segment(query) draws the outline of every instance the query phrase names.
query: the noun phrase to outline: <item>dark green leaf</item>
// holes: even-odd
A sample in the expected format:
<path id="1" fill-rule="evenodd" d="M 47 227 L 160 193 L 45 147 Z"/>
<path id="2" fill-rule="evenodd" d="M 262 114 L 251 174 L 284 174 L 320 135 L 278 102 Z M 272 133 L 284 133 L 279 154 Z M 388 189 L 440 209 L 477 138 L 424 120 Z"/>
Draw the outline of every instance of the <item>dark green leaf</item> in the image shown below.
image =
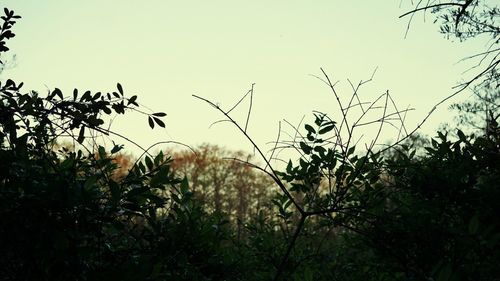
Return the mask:
<path id="1" fill-rule="evenodd" d="M 302 151 L 306 154 L 310 154 L 312 149 L 312 147 L 303 142 L 300 142 L 299 144 Z"/>
<path id="2" fill-rule="evenodd" d="M 145 156 L 145 162 L 147 167 L 150 171 L 153 170 L 154 166 L 152 159 L 148 156 Z"/>
<path id="3" fill-rule="evenodd" d="M 128 101 L 127 105 L 133 104 L 137 106 L 139 105 L 136 103 L 137 96 L 135 95 L 131 97 Z"/>
<path id="4" fill-rule="evenodd" d="M 100 96 L 101 98 L 101 92 L 97 92 L 92 98 L 92 100 L 97 100 Z"/>
<path id="5" fill-rule="evenodd" d="M 120 94 L 123 96 L 124 92 L 123 93 L 123 89 L 120 83 L 117 83 L 117 88 Z"/>
<path id="6" fill-rule="evenodd" d="M 464 142 L 468 140 L 467 139 L 464 133 L 460 130 L 459 131 L 458 129 L 457 134 L 460 140 Z"/>
<path id="7" fill-rule="evenodd" d="M 322 146 L 316 146 L 314 149 L 314 151 L 318 152 L 321 157 L 324 157 L 326 153 L 326 149 Z"/>
<path id="8" fill-rule="evenodd" d="M 63 95 L 61 90 L 59 88 L 55 88 L 53 92 L 52 91 L 52 95 L 57 95 L 61 100 L 63 99 Z"/>
<path id="9" fill-rule="evenodd" d="M 101 146 L 98 147 L 98 152 L 100 159 L 105 159 L 106 157 L 106 152 L 105 147 Z"/>
<path id="10" fill-rule="evenodd" d="M 105 106 L 101 109 L 107 114 L 111 114 L 112 112 L 112 111 L 109 107 Z"/>
<path id="11" fill-rule="evenodd" d="M 153 119 L 149 116 L 148 117 L 148 122 L 151 129 L 153 129 L 155 124 L 154 123 Z"/>
<path id="12" fill-rule="evenodd" d="M 182 194 L 185 194 L 189 192 L 189 183 L 187 177 L 184 177 L 181 183 L 180 188 Z"/>
<path id="13" fill-rule="evenodd" d="M 159 118 L 153 117 L 154 120 L 160 127 L 165 128 L 165 123 L 161 120 Z"/>
<path id="14" fill-rule="evenodd" d="M 81 126 L 77 140 L 78 143 L 82 144 L 85 138 L 85 134 L 84 136 L 85 130 L 85 126 Z"/>
<path id="15" fill-rule="evenodd" d="M 78 96 L 78 91 L 79 90 L 75 89 L 73 91 L 73 99 L 75 102 Z"/>
<path id="16" fill-rule="evenodd" d="M 158 113 L 154 113 L 151 115 L 158 117 L 162 117 L 166 116 L 166 113 L 162 112 L 156 112 Z"/>
<path id="17" fill-rule="evenodd" d="M 111 151 L 112 154 L 116 153 L 123 149 L 123 145 L 114 145 L 114 146 Z"/>
<path id="18" fill-rule="evenodd" d="M 348 156 L 354 153 L 355 149 L 355 146 L 351 147 L 350 147 L 347 152 L 347 155 L 345 156 Z"/>
<path id="19" fill-rule="evenodd" d="M 313 134 L 317 133 L 316 132 L 313 127 L 307 124 L 306 123 L 305 128 L 309 133 Z"/>
<path id="20" fill-rule="evenodd" d="M 324 127 L 321 129 L 320 129 L 318 133 L 320 134 L 324 134 L 328 132 L 329 132 L 334 129 L 335 125 L 333 124 L 334 125 L 329 125 Z"/>
<path id="21" fill-rule="evenodd" d="M 292 171 L 293 165 L 291 160 L 289 160 L 289 161 L 286 168 L 286 172 L 290 174 Z"/>
<path id="22" fill-rule="evenodd" d="M 80 99 L 80 102 L 83 102 L 91 100 L 91 93 L 90 91 L 86 91 L 82 96 Z"/>

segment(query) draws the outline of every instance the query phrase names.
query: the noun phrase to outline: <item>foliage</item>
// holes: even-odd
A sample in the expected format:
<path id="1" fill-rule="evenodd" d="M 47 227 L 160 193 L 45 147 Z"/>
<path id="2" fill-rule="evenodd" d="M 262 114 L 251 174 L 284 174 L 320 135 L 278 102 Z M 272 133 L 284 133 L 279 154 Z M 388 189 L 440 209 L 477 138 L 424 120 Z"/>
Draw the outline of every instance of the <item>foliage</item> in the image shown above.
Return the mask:
<path id="1" fill-rule="evenodd" d="M 399 17 L 410 16 L 408 27 L 416 13 L 430 11 L 435 17 L 435 22 L 440 23 L 440 32 L 444 34 L 447 38 L 455 38 L 461 41 L 477 38 L 483 38 L 487 40 L 483 51 L 471 55 L 464 59 L 474 59 L 476 64 L 473 68 L 481 67 L 482 69 L 470 80 L 460 85 L 461 90 L 475 82 L 477 86 L 498 89 L 500 76 L 498 69 L 500 61 L 499 56 L 500 52 L 499 43 L 500 28 L 499 24 L 500 10 L 497 3 L 493 1 L 483 0 L 452 0 L 448 1 L 422 1 L 410 2 L 415 7 L 411 11 L 407 12 Z"/>
<path id="2" fill-rule="evenodd" d="M 172 162 L 160 154 L 156 156 L 148 155 L 135 163 L 125 178 L 115 177 L 115 172 L 119 167 L 115 159 L 123 149 L 123 145 L 114 145 L 110 150 L 98 145 L 94 136 L 99 133 L 107 135 L 118 135 L 104 126 L 103 114 L 121 114 L 137 108 L 136 95 L 126 99 L 122 86 L 117 83 L 117 91 L 105 94 L 85 92 L 80 96 L 76 89 L 71 98 L 65 98 L 57 87 L 45 97 L 34 91 L 25 94 L 21 93 L 22 84 L 8 79 L 0 85 L 0 215 L 2 219 L 0 226 L 0 273 L 3 280 L 188 280 L 223 279 L 224 274 L 232 274 L 232 270 L 221 270 L 221 264 L 233 262 L 222 247 L 226 234 L 221 217 L 206 214 L 192 198 L 187 179 L 177 178 L 170 170 Z M 2 51 L 6 51 L 5 40 L 15 35 L 9 30 L 17 16 L 6 8 L 1 40 Z M 62 137 L 71 137 L 76 149 L 56 148 L 56 141 Z M 165 113 L 147 114 L 150 127 L 165 125 L 160 119 Z M 160 194 L 168 188 L 171 196 L 166 198 Z"/>
<path id="3" fill-rule="evenodd" d="M 391 267 L 394 274 L 402 274 L 409 280 L 451 280 L 495 280 L 499 275 L 497 264 L 500 260 L 499 252 L 500 226 L 495 216 L 500 211 L 497 203 L 500 198 L 500 153 L 500 145 L 498 137 L 467 137 L 459 130 L 459 139 L 451 142 L 445 134 L 440 133 L 437 140 L 432 139 L 432 146 L 426 148 L 428 152 L 424 158 L 416 160 L 406 152 L 405 156 L 396 160 L 388 159 L 387 164 L 388 181 L 384 190 L 386 200 L 370 211 L 376 215 L 372 220 L 359 221 L 357 228 L 367 240 L 366 244 L 375 249 L 378 270 Z"/>
<path id="4" fill-rule="evenodd" d="M 486 87 L 475 87 L 473 91 L 473 97 L 469 100 L 463 102 L 451 104 L 450 109 L 451 109 L 458 113 L 456 118 L 458 124 L 465 128 L 468 128 L 480 134 L 489 134 L 494 128 L 495 124 L 497 124 L 500 116 L 498 113 L 500 109 L 500 91 Z"/>

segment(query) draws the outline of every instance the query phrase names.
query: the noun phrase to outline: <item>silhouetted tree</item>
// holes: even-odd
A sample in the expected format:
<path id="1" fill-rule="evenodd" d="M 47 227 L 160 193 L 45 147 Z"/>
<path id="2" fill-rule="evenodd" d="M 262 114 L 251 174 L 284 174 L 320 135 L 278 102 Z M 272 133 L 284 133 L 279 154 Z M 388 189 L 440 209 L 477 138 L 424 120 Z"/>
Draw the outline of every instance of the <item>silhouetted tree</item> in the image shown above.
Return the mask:
<path id="1" fill-rule="evenodd" d="M 459 0 L 437 1 L 420 1 L 411 1 L 415 8 L 399 17 L 410 17 L 408 25 L 409 26 L 414 15 L 421 12 L 430 12 L 435 16 L 435 20 L 440 26 L 440 32 L 450 39 L 455 38 L 461 41 L 477 38 L 484 38 L 488 39 L 485 49 L 469 56 L 464 59 L 474 59 L 478 64 L 472 68 L 481 66 L 480 70 L 476 73 L 474 77 L 458 86 L 462 90 L 475 82 L 479 85 L 498 90 L 500 78 L 498 70 L 500 51 L 500 9 L 498 6 L 498 2 L 485 0 Z"/>

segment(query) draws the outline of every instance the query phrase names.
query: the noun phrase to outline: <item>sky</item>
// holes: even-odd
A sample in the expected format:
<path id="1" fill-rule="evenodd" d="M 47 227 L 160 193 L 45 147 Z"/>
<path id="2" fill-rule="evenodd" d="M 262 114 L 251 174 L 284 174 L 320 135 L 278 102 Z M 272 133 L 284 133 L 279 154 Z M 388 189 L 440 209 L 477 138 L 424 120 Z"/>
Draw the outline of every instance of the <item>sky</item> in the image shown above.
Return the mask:
<path id="1" fill-rule="evenodd" d="M 17 36 L 7 44 L 16 58 L 14 66 L 1 74 L 1 79 L 9 78 L 26 83 L 23 89 L 43 92 L 57 87 L 70 96 L 73 89 L 108 92 L 116 90 L 116 83 L 120 82 L 128 96 L 136 95 L 144 110 L 167 112 L 165 129 L 150 130 L 145 115 L 131 114 L 114 119 L 112 129 L 131 138 L 145 148 L 159 141 L 174 141 L 193 146 L 206 142 L 218 144 L 231 149 L 252 151 L 249 142 L 229 123 L 210 124 L 224 117 L 204 102 L 193 98 L 193 94 L 206 98 L 226 109 L 231 108 L 255 83 L 252 110 L 247 132 L 264 149 L 271 148 L 278 132 L 278 123 L 284 120 L 296 125 L 303 117 L 309 121 L 315 109 L 339 119 L 339 111 L 332 91 L 316 76 L 322 76 L 321 67 L 329 75 L 342 99 L 349 98 L 352 92 L 347 79 L 354 83 L 369 79 L 376 68 L 373 80 L 362 87 L 358 94 L 369 101 L 388 90 L 400 108 L 416 108 L 406 117 L 406 126 L 410 129 L 416 126 L 436 103 L 455 91 L 451 88 L 470 74 L 462 74 L 469 66 L 458 61 L 483 47 L 481 42 L 453 42 L 444 38 L 430 17 L 416 16 L 405 39 L 407 19 L 397 17 L 411 8 L 408 1 L 325 0 L 309 1 L 237 1 L 233 0 L 191 1 L 150 0 L 146 1 L 112 0 L 63 1 L 51 0 L 8 0 L 1 3 L 23 17 L 13 29 Z M 451 121 L 453 116 L 447 109 L 449 104 L 469 97 L 470 93 L 465 92 L 438 108 L 422 128 L 422 132 L 432 136 L 441 123 Z M 236 119 L 244 124 L 248 104 L 243 104 L 233 112 Z M 394 137 L 394 130 L 389 127 L 382 137 L 388 139 Z M 125 141 L 116 140 L 137 154 L 138 149 Z M 283 125 L 284 135 L 294 131 Z M 156 149 L 173 148 L 173 144 L 166 144 Z"/>

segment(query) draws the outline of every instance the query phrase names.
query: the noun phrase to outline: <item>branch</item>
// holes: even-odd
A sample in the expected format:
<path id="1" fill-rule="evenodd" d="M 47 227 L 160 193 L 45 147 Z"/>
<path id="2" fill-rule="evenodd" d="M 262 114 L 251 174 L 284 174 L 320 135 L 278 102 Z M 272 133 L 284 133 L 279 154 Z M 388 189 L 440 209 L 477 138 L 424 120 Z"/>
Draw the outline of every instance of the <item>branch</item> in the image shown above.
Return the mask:
<path id="1" fill-rule="evenodd" d="M 304 214 L 302 214 L 299 222 L 285 253 L 281 262 L 278 268 L 275 276 L 273 280 L 275 281 L 279 280 L 280 277 L 283 272 L 285 265 L 297 239 L 299 235 L 304 223 L 307 216 Z"/>
<path id="2" fill-rule="evenodd" d="M 450 3 L 443 3 L 431 5 L 426 6 L 412 10 L 403 14 L 398 17 L 401 18 L 402 18 L 408 15 L 413 14 L 420 11 L 430 9 L 439 7 L 444 6 L 458 6 L 463 7 L 466 5 L 464 4 L 454 3 L 448 2 Z M 468 7 L 468 4 L 467 5 Z"/>
<path id="3" fill-rule="evenodd" d="M 226 112 L 217 105 L 205 98 L 195 95 L 192 96 L 207 103 L 216 109 L 224 115 L 230 122 L 234 124 L 243 135 L 249 140 L 253 147 L 253 148 L 257 150 L 259 154 L 263 159 L 265 161 L 266 165 L 270 167 L 272 175 L 273 175 L 273 179 L 278 185 L 283 192 L 290 200 L 300 213 L 304 214 L 304 209 L 300 206 L 289 192 L 283 183 L 280 181 L 278 176 L 272 167 L 268 159 L 254 141 L 240 125 Z"/>

